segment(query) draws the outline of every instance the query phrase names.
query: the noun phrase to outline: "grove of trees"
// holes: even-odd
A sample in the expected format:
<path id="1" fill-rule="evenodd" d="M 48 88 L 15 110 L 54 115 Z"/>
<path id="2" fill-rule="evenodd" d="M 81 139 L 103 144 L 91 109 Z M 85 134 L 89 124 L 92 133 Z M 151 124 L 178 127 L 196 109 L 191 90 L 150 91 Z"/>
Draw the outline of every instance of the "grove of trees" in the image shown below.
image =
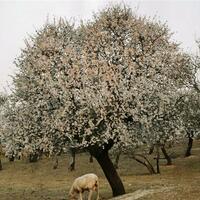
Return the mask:
<path id="1" fill-rule="evenodd" d="M 122 182 L 107 152 L 115 145 L 119 145 L 123 149 L 134 148 L 141 145 L 163 147 L 168 143 L 172 143 L 179 138 L 199 132 L 199 118 L 200 108 L 198 92 L 194 88 L 196 81 L 197 63 L 194 68 L 192 57 L 180 49 L 178 44 L 171 39 L 172 34 L 167 25 L 157 20 L 137 15 L 127 6 L 114 6 L 105 9 L 94 15 L 92 20 L 76 26 L 63 19 L 48 22 L 25 41 L 26 45 L 15 63 L 18 70 L 13 78 L 13 89 L 12 93 L 4 104 L 4 111 L 1 121 L 4 125 L 1 132 L 2 146 L 7 155 L 16 156 L 22 151 L 27 151 L 33 154 L 42 153 L 50 155 L 59 154 L 69 147 L 79 148 L 89 152 L 99 163 L 112 189 L 113 196 L 124 194 L 125 190 Z"/>

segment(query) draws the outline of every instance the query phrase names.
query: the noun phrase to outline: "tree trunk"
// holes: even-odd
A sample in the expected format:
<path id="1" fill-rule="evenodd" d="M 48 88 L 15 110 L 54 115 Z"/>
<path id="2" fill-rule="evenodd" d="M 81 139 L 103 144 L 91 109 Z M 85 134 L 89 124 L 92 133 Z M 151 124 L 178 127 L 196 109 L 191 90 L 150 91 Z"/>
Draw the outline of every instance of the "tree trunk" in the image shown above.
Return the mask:
<path id="1" fill-rule="evenodd" d="M 156 155 L 157 153 L 156 159 L 157 173 L 160 174 L 160 168 L 159 164 L 160 156 L 159 146 L 156 146 Z"/>
<path id="2" fill-rule="evenodd" d="M 132 158 L 141 164 L 143 164 L 148 170 L 150 174 L 156 174 L 156 173 L 153 166 L 152 165 L 147 158 L 143 155 L 139 154 L 135 154 Z M 144 159 L 142 160 L 138 158 L 140 158 Z"/>
<path id="3" fill-rule="evenodd" d="M 154 149 L 154 145 L 151 145 L 150 149 L 149 150 L 149 155 L 151 155 L 153 153 Z"/>
<path id="4" fill-rule="evenodd" d="M 16 159 L 15 158 L 14 156 L 10 156 L 9 159 L 10 162 L 12 162 Z"/>
<path id="5" fill-rule="evenodd" d="M 3 169 L 1 159 L 0 160 L 0 170 L 2 170 Z"/>
<path id="6" fill-rule="evenodd" d="M 34 154 L 30 154 L 29 157 L 29 161 L 30 163 L 35 162 L 39 161 L 38 160 L 38 156 L 39 157 L 37 153 L 32 153 Z"/>
<path id="7" fill-rule="evenodd" d="M 94 156 L 90 155 L 89 162 L 92 163 L 93 163 L 93 157 Z"/>
<path id="8" fill-rule="evenodd" d="M 53 167 L 53 169 L 57 169 L 58 167 L 58 158 L 59 157 L 55 156 L 55 161 Z"/>
<path id="9" fill-rule="evenodd" d="M 113 195 L 114 196 L 122 195 L 125 194 L 125 190 L 122 182 L 112 162 L 110 158 L 109 159 L 108 150 L 106 149 L 99 149 L 99 152 L 97 149 L 94 153 L 92 150 L 91 154 L 95 157 L 102 169 L 112 189 Z"/>
<path id="10" fill-rule="evenodd" d="M 188 133 L 188 143 L 187 148 L 185 153 L 185 157 L 189 157 L 191 155 L 191 151 L 193 143 L 193 139 L 191 135 Z"/>
<path id="11" fill-rule="evenodd" d="M 2 156 L 2 147 L 0 142 L 0 170 L 2 170 L 3 169 L 1 160 Z"/>
<path id="12" fill-rule="evenodd" d="M 115 169 L 118 169 L 119 162 L 120 154 L 121 156 L 121 151 L 117 152 L 114 162 L 114 165 Z"/>
<path id="13" fill-rule="evenodd" d="M 71 158 L 70 163 L 68 168 L 70 171 L 74 171 L 75 169 L 75 159 L 76 153 L 75 149 L 71 148 L 69 152 L 71 157 L 70 160 Z"/>
<path id="14" fill-rule="evenodd" d="M 167 165 L 172 165 L 172 161 L 170 156 L 168 154 L 164 146 L 162 146 L 161 149 L 164 156 L 167 161 Z"/>

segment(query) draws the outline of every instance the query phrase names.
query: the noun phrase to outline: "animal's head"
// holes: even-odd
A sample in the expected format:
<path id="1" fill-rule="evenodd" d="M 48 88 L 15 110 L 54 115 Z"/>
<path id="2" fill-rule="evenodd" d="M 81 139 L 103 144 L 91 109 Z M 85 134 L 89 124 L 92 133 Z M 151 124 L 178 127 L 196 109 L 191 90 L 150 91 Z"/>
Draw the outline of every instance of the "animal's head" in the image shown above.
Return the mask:
<path id="1" fill-rule="evenodd" d="M 76 194 L 74 192 L 70 191 L 69 195 L 69 199 L 72 200 L 76 200 L 77 198 L 76 199 Z"/>

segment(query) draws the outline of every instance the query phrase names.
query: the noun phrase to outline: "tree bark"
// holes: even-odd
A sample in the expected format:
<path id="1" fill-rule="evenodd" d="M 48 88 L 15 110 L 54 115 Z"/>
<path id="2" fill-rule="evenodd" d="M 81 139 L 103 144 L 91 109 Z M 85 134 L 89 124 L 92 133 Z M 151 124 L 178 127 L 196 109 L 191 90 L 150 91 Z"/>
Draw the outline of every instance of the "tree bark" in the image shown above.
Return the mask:
<path id="1" fill-rule="evenodd" d="M 92 163 L 93 163 L 93 157 L 94 156 L 90 155 L 89 162 Z"/>
<path id="2" fill-rule="evenodd" d="M 70 148 L 70 152 L 69 152 L 71 157 L 70 160 L 71 158 L 70 163 L 68 168 L 70 171 L 74 171 L 75 169 L 75 164 L 76 150 L 74 148 Z"/>
<path id="3" fill-rule="evenodd" d="M 154 149 L 154 145 L 151 145 L 150 149 L 149 150 L 149 155 L 151 155 L 153 153 Z"/>
<path id="4" fill-rule="evenodd" d="M 167 161 L 167 165 L 172 165 L 172 161 L 170 156 L 168 154 L 164 146 L 162 146 L 161 149 L 164 156 Z"/>
<path id="5" fill-rule="evenodd" d="M 99 148 L 94 151 L 90 151 L 90 152 L 95 158 L 101 167 L 112 189 L 113 195 L 114 196 L 122 195 L 125 194 L 125 190 L 122 182 L 112 162 L 110 158 L 109 159 L 108 151 L 107 149 L 103 149 L 99 147 Z"/>
<path id="6" fill-rule="evenodd" d="M 191 151 L 193 144 L 193 139 L 191 135 L 189 133 L 188 135 L 188 143 L 187 148 L 185 153 L 185 157 L 189 157 L 191 155 Z"/>
<path id="7" fill-rule="evenodd" d="M 0 160 L 0 170 L 2 170 L 3 169 L 1 159 Z"/>
<path id="8" fill-rule="evenodd" d="M 139 154 L 135 154 L 132 158 L 141 164 L 145 166 L 148 170 L 150 174 L 156 174 L 156 173 L 153 166 L 152 165 L 147 158 L 143 155 Z M 140 158 L 144 159 L 142 160 L 138 158 Z"/>
<path id="9" fill-rule="evenodd" d="M 30 154 L 29 157 L 29 162 L 32 163 L 33 162 L 37 162 L 39 157 L 40 156 L 36 153 L 32 153 L 34 154 Z"/>
<path id="10" fill-rule="evenodd" d="M 114 165 L 115 169 L 118 169 L 119 165 L 119 160 L 121 153 L 121 151 L 117 152 L 114 162 Z"/>
<path id="11" fill-rule="evenodd" d="M 160 168 L 159 164 L 160 156 L 159 146 L 156 146 L 156 155 L 157 153 L 156 157 L 156 161 L 157 173 L 160 174 Z"/>
<path id="12" fill-rule="evenodd" d="M 2 170 L 3 169 L 1 160 L 2 156 L 2 147 L 0 142 L 0 170 Z"/>
<path id="13" fill-rule="evenodd" d="M 9 159 L 10 162 L 12 162 L 16 159 L 15 158 L 14 156 L 10 156 Z"/>
<path id="14" fill-rule="evenodd" d="M 53 167 L 53 169 L 57 169 L 58 167 L 58 158 L 59 157 L 55 156 L 55 161 Z"/>

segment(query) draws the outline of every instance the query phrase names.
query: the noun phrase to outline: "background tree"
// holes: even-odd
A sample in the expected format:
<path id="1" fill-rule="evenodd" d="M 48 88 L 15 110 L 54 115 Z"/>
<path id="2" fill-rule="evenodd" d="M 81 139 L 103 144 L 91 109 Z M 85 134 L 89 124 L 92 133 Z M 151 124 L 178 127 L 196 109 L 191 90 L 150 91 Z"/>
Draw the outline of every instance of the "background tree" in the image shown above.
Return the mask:
<path id="1" fill-rule="evenodd" d="M 191 152 L 193 143 L 193 139 L 198 137 L 198 136 L 200 132 L 199 119 L 200 121 L 200 97 L 198 92 L 194 89 L 192 90 L 180 92 L 180 96 L 182 96 L 182 101 L 178 106 L 181 112 L 180 111 L 180 116 L 182 120 L 183 128 L 183 137 L 184 135 L 187 139 L 188 137 L 188 142 L 187 147 L 185 153 L 185 157 L 187 157 L 191 155 Z"/>
<path id="2" fill-rule="evenodd" d="M 6 103 L 7 99 L 7 95 L 5 94 L 0 93 L 0 170 L 4 169 L 2 168 L 2 164 L 1 159 L 3 152 L 3 147 L 2 149 L 3 141 L 3 134 L 4 128 L 2 127 L 6 126 L 4 124 L 3 116 L 5 111 L 4 110 L 4 104 Z"/>
<path id="3" fill-rule="evenodd" d="M 191 57 L 193 58 L 192 61 L 191 65 L 192 65 L 193 70 L 193 74 L 192 85 L 194 90 L 198 93 L 200 93 L 200 78 L 199 80 L 200 70 L 199 72 L 200 68 L 200 40 L 197 40 L 196 42 L 198 49 L 198 51 L 197 55 Z"/>
<path id="4" fill-rule="evenodd" d="M 167 26 L 157 21 L 135 15 L 128 7 L 114 6 L 103 10 L 95 15 L 92 21 L 74 28 L 67 22 L 60 20 L 51 24 L 49 22 L 28 41 L 26 47 L 16 63 L 19 71 L 14 79 L 15 88 L 12 101 L 19 114 L 19 119 L 10 120 L 9 126 L 13 131 L 15 138 L 19 138 L 22 148 L 27 149 L 32 152 L 42 151 L 51 154 L 62 151 L 64 147 L 71 146 L 89 151 L 96 159 L 102 168 L 115 196 L 125 193 L 124 187 L 118 174 L 109 157 L 108 152 L 116 143 L 124 146 L 140 144 L 145 142 L 149 144 L 161 139 L 164 133 L 169 133 L 173 136 L 170 132 L 171 128 L 175 126 L 173 120 L 167 121 L 171 114 L 169 110 L 166 119 L 162 115 L 163 111 L 167 111 L 171 96 L 180 88 L 188 86 L 191 78 L 191 71 L 188 57 L 179 51 L 178 45 L 170 40 L 171 34 Z M 163 119 L 156 130 L 156 123 Z"/>
<path id="5" fill-rule="evenodd" d="M 167 96 L 163 92 L 162 97 L 159 92 L 159 96 L 153 95 L 152 98 L 153 105 L 149 107 L 151 103 L 143 101 L 143 106 L 148 106 L 145 108 L 146 112 L 142 117 L 142 118 L 147 120 L 142 123 L 136 122 L 139 124 L 136 126 L 133 121 L 129 121 L 129 129 L 135 134 L 136 132 L 135 139 L 138 135 L 138 142 L 135 146 L 131 143 L 128 145 L 120 147 L 117 145 L 114 149 L 112 154 L 119 153 L 117 152 L 124 153 L 134 159 L 145 166 L 151 174 L 157 173 L 154 169 L 154 164 L 149 161 L 148 156 L 153 153 L 156 154 L 161 151 L 167 161 L 167 166 L 172 164 L 171 158 L 167 152 L 165 146 L 172 145 L 183 139 L 184 135 L 182 132 L 183 127 L 181 115 L 184 111 L 178 108 L 183 108 L 182 105 L 183 100 L 179 93 L 171 93 L 171 94 Z M 157 159 L 157 155 L 155 155 L 155 159 Z M 154 113 L 152 115 L 148 113 Z M 148 110 L 150 108 L 153 110 Z M 150 98 L 146 99 L 150 100 Z M 159 166 L 156 167 L 159 168 Z"/>
<path id="6" fill-rule="evenodd" d="M 200 93 L 199 76 L 200 62 L 199 51 L 196 56 L 192 56 L 191 62 L 192 72 L 193 70 L 191 82 L 191 87 L 184 89 L 179 92 L 180 97 L 182 100 L 180 104 L 177 106 L 180 108 L 178 108 L 181 112 L 181 117 L 184 127 L 185 134 L 184 134 L 188 139 L 187 149 L 186 149 L 185 153 L 185 157 L 191 156 L 191 152 L 193 143 L 193 139 L 198 137 L 200 132 L 199 120 L 200 118 Z M 200 42 L 198 39 L 196 42 L 199 49 L 200 49 Z"/>

